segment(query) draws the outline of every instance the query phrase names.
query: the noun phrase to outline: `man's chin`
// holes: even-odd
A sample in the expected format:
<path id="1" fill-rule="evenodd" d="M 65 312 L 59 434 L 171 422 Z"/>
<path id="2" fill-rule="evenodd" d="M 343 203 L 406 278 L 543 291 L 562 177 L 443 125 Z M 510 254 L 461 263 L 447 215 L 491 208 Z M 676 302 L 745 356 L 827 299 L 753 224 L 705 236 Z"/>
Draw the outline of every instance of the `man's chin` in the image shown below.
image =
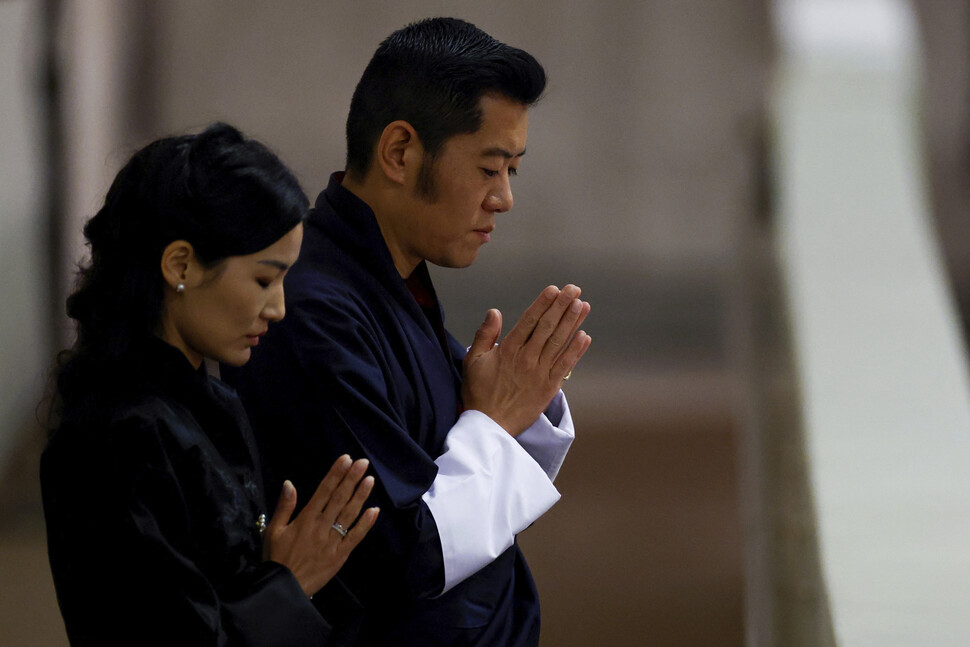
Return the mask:
<path id="1" fill-rule="evenodd" d="M 457 258 L 451 258 L 436 260 L 428 260 L 433 264 L 440 267 L 454 269 L 459 269 L 466 268 L 474 264 L 477 259 L 478 254 L 477 252 L 470 257 Z"/>

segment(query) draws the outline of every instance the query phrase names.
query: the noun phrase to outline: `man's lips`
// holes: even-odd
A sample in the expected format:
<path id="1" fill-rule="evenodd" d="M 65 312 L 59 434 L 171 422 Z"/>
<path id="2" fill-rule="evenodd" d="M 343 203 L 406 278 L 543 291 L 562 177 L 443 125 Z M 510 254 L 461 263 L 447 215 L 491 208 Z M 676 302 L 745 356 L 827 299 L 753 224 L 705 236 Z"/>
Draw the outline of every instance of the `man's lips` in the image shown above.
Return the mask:
<path id="1" fill-rule="evenodd" d="M 474 231 L 480 235 L 484 242 L 490 242 L 490 233 L 494 230 L 494 226 L 491 226 L 474 230 Z"/>

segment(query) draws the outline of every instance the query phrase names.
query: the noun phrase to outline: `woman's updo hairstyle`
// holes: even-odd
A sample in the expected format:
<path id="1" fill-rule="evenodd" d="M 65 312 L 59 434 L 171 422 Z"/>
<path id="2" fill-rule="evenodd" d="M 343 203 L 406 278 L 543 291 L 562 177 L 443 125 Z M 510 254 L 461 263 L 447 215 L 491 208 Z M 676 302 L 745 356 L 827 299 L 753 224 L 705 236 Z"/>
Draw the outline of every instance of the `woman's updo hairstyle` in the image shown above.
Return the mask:
<path id="1" fill-rule="evenodd" d="M 87 223 L 83 230 L 91 252 L 90 263 L 80 269 L 76 290 L 67 300 L 67 314 L 76 321 L 77 339 L 73 348 L 62 356 L 56 385 L 61 400 L 70 400 L 85 384 L 98 383 L 129 367 L 133 345 L 153 334 L 161 319 L 164 289 L 160 265 L 162 251 L 173 241 L 183 239 L 191 243 L 200 262 L 212 268 L 228 257 L 251 254 L 272 245 L 302 221 L 308 210 L 308 201 L 294 176 L 270 150 L 228 125 L 218 122 L 199 134 L 162 138 L 139 150 L 119 172 L 107 194 L 103 207 Z"/>

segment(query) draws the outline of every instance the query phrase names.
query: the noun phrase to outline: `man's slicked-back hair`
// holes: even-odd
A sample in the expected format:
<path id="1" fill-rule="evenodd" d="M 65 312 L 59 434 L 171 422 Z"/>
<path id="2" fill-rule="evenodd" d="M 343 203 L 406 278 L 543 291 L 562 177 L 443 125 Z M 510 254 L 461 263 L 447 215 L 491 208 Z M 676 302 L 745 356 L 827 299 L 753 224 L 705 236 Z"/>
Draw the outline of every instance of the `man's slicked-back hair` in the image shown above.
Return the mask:
<path id="1" fill-rule="evenodd" d="M 386 125 L 396 120 L 405 120 L 415 128 L 427 155 L 435 157 L 446 140 L 457 134 L 476 132 L 481 126 L 480 100 L 484 95 L 494 93 L 528 106 L 535 104 L 543 93 L 546 81 L 544 69 L 531 54 L 498 41 L 470 23 L 455 18 L 430 18 L 409 25 L 393 33 L 380 44 L 365 70 L 352 98 L 347 124 L 347 173 L 361 180 L 370 166 L 375 146 Z"/>

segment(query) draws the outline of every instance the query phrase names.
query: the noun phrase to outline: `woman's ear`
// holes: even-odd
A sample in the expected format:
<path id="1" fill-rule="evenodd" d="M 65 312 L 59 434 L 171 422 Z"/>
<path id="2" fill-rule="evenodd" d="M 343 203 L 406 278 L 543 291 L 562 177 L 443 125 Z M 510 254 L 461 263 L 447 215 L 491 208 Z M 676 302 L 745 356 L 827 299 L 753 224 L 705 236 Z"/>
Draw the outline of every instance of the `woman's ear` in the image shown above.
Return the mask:
<path id="1" fill-rule="evenodd" d="M 409 173 L 415 174 L 420 167 L 420 161 L 423 157 L 423 147 L 415 130 L 411 124 L 401 119 L 388 124 L 384 129 L 377 144 L 376 159 L 383 173 L 390 181 L 400 184 L 406 184 Z"/>
<path id="2" fill-rule="evenodd" d="M 188 241 L 180 239 L 172 242 L 163 250 L 160 263 L 163 279 L 168 286 L 179 293 L 187 287 L 193 287 L 201 282 L 200 265 L 196 257 L 193 246 Z"/>

